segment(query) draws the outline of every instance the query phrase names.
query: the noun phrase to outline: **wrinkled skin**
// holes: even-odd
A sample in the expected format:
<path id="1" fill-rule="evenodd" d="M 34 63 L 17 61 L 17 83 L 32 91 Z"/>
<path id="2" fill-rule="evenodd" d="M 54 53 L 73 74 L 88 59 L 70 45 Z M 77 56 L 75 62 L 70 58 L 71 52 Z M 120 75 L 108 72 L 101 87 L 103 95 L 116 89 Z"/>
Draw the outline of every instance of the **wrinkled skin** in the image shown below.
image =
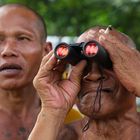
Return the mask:
<path id="1" fill-rule="evenodd" d="M 41 41 L 41 36 L 40 31 L 37 25 L 37 17 L 30 11 L 22 7 L 12 7 L 7 6 L 3 7 L 0 7 L 0 81 L 1 79 L 0 86 L 0 139 L 5 140 L 9 139 L 10 140 L 20 140 L 27 139 L 28 136 L 35 123 L 37 115 L 40 110 L 40 101 L 33 86 L 32 82 L 39 68 L 43 55 L 44 50 L 46 43 Z"/>
<path id="2" fill-rule="evenodd" d="M 39 120 L 35 127 L 30 140 L 35 140 L 40 137 L 43 140 L 49 136 L 54 136 L 53 139 L 57 139 L 63 140 L 67 138 L 67 140 L 98 140 L 120 140 L 125 139 L 134 140 L 139 140 L 140 134 L 140 114 L 136 110 L 136 105 L 135 100 L 136 96 L 140 96 L 140 91 L 139 86 L 140 80 L 140 76 L 138 75 L 140 67 L 140 63 L 139 61 L 140 55 L 138 51 L 134 49 L 133 42 L 126 36 L 122 34 L 114 29 L 110 31 L 100 30 L 100 28 L 95 28 L 88 31 L 84 33 L 79 37 L 77 42 L 89 41 L 94 39 L 104 46 L 108 52 L 113 63 L 112 69 L 103 69 L 103 77 L 101 75 L 98 65 L 93 62 L 91 63 L 92 67 L 88 73 L 84 74 L 84 69 L 86 65 L 85 61 L 81 61 L 80 63 L 73 67 L 71 72 L 66 80 L 62 80 L 62 73 L 65 71 L 64 64 L 60 62 L 58 63 L 57 59 L 52 55 L 52 52 L 48 55 L 44 57 L 41 67 L 37 75 L 34 80 L 34 85 L 37 90 L 42 102 L 42 110 L 40 113 Z M 77 104 L 81 112 L 87 116 L 83 119 L 79 121 L 69 124 L 61 129 L 63 123 L 63 119 L 67 113 L 74 103 L 77 95 L 79 98 Z M 103 85 L 101 92 L 101 108 L 97 113 L 93 112 L 93 108 L 98 108 L 98 103 L 97 101 L 94 107 L 93 103 L 95 99 L 96 90 L 99 85 L 101 78 L 103 78 Z M 49 134 L 45 134 L 45 127 L 48 131 L 46 124 L 45 126 L 42 124 L 47 123 L 47 119 L 53 131 L 49 132 Z M 82 130 L 89 118 L 90 118 L 90 124 L 89 128 L 86 132 L 82 133 Z M 61 127 L 57 127 L 56 121 Z M 43 129 L 38 129 L 43 125 Z M 45 122 L 43 122 L 44 118 L 46 116 Z M 57 132 L 59 136 L 56 138 Z M 42 135 L 37 135 L 41 132 Z M 36 136 L 35 132 L 38 132 Z"/>
<path id="3" fill-rule="evenodd" d="M 129 108 L 134 102 L 135 97 L 134 96 L 129 94 L 127 90 L 122 86 L 112 71 L 105 69 L 103 71 L 103 83 L 101 93 L 101 107 L 99 112 L 98 113 L 99 103 L 99 96 L 97 96 L 97 99 L 94 106 L 94 101 L 97 93 L 97 89 L 101 80 L 101 75 L 98 68 L 97 64 L 93 63 L 92 62 L 92 67 L 89 73 L 83 78 L 81 86 L 81 90 L 79 94 L 79 99 L 77 104 L 79 109 L 80 109 L 81 113 L 85 114 L 87 116 L 99 119 L 102 119 L 106 117 L 110 116 L 110 117 L 119 112 L 121 113 L 122 112 L 127 108 Z M 95 111 L 93 109 L 95 106 Z M 95 113 L 93 116 L 94 111 Z M 125 103 L 124 101 L 125 99 Z"/>
<path id="4" fill-rule="evenodd" d="M 119 80 L 122 84 L 128 91 L 133 92 L 136 96 L 140 96 L 139 90 L 139 78 L 137 75 L 138 71 L 140 67 L 140 62 L 136 60 L 140 59 L 140 56 L 139 51 L 138 51 L 134 48 L 135 46 L 132 40 L 127 36 L 119 32 L 114 31 L 116 30 L 110 30 L 112 31 L 105 32 L 106 31 L 102 29 L 98 32 L 101 32 L 97 35 L 91 33 L 94 31 L 89 31 L 86 36 L 86 37 L 83 35 L 82 34 L 78 41 L 82 40 L 84 37 L 86 42 L 89 38 L 89 40 L 93 37 L 97 38 L 97 39 L 108 52 L 113 63 L 113 70 Z M 135 85 L 138 84 L 137 86 Z M 107 33 L 109 32 L 109 34 Z"/>
<path id="5" fill-rule="evenodd" d="M 95 106 L 94 106 L 94 102 L 96 94 L 97 88 L 98 88 L 101 77 L 98 65 L 92 62 L 92 67 L 89 73 L 85 75 L 81 83 L 81 90 L 79 94 L 79 99 L 77 104 L 80 111 L 85 115 L 93 119 L 92 120 L 89 128 L 86 132 L 82 133 L 81 132 L 85 125 L 88 119 L 86 118 L 81 121 L 74 123 L 69 126 L 65 128 L 67 131 L 71 131 L 70 126 L 78 133 L 78 139 L 86 139 L 90 140 L 97 139 L 108 139 L 112 140 L 112 139 L 116 140 L 125 139 L 139 139 L 140 127 L 140 114 L 136 112 L 135 98 L 135 94 L 139 97 L 139 93 L 136 89 L 138 84 L 131 80 L 132 84 L 125 80 L 125 79 L 129 80 L 132 75 L 131 74 L 132 70 L 130 66 L 130 71 L 127 68 L 127 72 L 129 72 L 127 77 L 125 71 L 123 70 L 125 66 L 122 64 L 122 60 L 125 59 L 127 60 L 125 64 L 132 62 L 131 66 L 135 66 L 136 65 L 134 61 L 128 60 L 127 56 L 120 56 L 120 52 L 114 52 L 115 53 L 119 53 L 119 56 L 123 58 L 118 64 L 116 61 L 116 67 L 113 62 L 113 70 L 109 70 L 105 69 L 103 71 L 103 85 L 101 93 L 101 107 L 99 112 L 93 112 L 93 108 L 95 107 L 99 108 L 99 102 L 96 102 Z M 125 42 L 117 42 L 114 37 L 114 41 L 109 35 L 101 35 L 98 39 L 95 35 L 91 36 L 98 41 L 103 45 L 113 45 L 110 47 L 115 47 L 114 42 L 116 41 L 119 47 L 124 45 L 120 43 L 127 43 Z M 127 52 L 129 49 L 135 58 L 134 52 L 137 54 L 135 59 L 139 60 L 138 59 L 137 55 L 139 56 L 137 51 L 132 48 L 128 48 L 128 50 L 124 50 Z M 77 41 L 81 42 L 86 38 L 85 42 L 90 40 L 87 40 L 87 35 L 83 34 Z M 117 39 L 121 39 L 121 35 L 116 34 L 112 31 Z M 117 76 L 119 72 L 124 72 L 122 76 Z M 112 43 L 107 42 L 107 39 L 111 38 Z M 101 41 L 103 37 L 106 37 L 105 42 Z M 138 69 L 139 63 L 138 61 L 137 65 L 136 70 Z M 132 126 L 127 130 L 127 125 Z M 65 135 L 69 132 L 65 132 L 61 135 Z M 112 56 L 111 58 L 114 63 L 113 59 L 117 60 Z M 137 124 L 134 124 L 133 121 L 137 121 Z M 126 121 L 129 117 L 130 121 Z M 121 127 L 122 123 L 125 126 Z M 102 29 L 99 34 L 103 32 Z M 122 51 L 122 47 L 120 51 Z M 121 122 L 123 119 L 123 123 Z M 122 133 L 122 129 L 124 129 L 123 131 Z M 128 43 L 131 44 L 131 42 Z M 130 114 L 133 113 L 133 115 Z"/>

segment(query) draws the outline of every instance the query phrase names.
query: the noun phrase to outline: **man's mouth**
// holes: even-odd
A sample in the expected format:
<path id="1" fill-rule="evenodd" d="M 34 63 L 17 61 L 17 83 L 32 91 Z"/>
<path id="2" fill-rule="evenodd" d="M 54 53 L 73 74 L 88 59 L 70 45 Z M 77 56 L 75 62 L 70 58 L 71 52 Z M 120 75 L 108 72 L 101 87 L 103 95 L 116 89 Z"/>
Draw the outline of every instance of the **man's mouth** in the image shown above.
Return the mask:
<path id="1" fill-rule="evenodd" d="M 0 72 L 4 71 L 15 70 L 22 70 L 22 67 L 20 65 L 16 64 L 4 64 L 0 66 Z"/>
<path id="2" fill-rule="evenodd" d="M 101 92 L 101 94 L 108 93 L 109 93 L 109 94 L 113 92 L 114 91 L 110 88 L 103 88 L 100 90 L 95 89 L 97 90 L 89 90 L 83 93 L 79 92 L 78 97 L 81 98 L 87 95 L 87 94 L 91 94 L 91 93 L 95 94 L 96 97 L 97 92 Z"/>
<path id="3" fill-rule="evenodd" d="M 112 93 L 114 91 L 110 88 L 103 88 L 102 87 L 101 92 Z"/>

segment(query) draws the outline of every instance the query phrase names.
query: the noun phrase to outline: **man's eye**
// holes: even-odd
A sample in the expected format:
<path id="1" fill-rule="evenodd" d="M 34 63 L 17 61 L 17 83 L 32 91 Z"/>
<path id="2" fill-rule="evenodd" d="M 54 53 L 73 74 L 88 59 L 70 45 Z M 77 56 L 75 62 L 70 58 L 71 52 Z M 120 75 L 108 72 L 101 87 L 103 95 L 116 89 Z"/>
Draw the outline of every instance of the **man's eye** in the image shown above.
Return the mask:
<path id="1" fill-rule="evenodd" d="M 30 41 L 30 38 L 28 37 L 23 36 L 16 38 L 20 41 L 21 41 L 25 40 Z"/>
<path id="2" fill-rule="evenodd" d="M 4 41 L 4 37 L 1 37 L 0 35 L 0 40 L 1 42 Z"/>

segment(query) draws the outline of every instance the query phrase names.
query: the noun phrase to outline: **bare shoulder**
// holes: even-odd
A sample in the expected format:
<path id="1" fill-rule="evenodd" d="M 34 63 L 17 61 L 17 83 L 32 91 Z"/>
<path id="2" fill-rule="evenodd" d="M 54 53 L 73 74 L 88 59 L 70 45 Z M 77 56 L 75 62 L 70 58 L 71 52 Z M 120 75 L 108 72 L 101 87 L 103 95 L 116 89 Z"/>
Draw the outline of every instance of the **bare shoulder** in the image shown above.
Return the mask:
<path id="1" fill-rule="evenodd" d="M 79 140 L 79 134 L 80 136 L 79 131 L 81 128 L 81 121 L 76 121 L 74 122 L 73 122 L 69 124 L 65 124 L 60 133 L 59 132 L 58 140 Z"/>

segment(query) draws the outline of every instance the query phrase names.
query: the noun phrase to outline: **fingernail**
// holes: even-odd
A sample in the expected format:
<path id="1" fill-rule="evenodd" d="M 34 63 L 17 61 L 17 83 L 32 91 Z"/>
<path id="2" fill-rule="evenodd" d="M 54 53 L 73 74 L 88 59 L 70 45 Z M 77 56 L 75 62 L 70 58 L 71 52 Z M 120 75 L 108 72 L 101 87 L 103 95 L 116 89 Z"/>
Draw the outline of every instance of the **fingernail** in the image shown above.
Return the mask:
<path id="1" fill-rule="evenodd" d="M 99 42 L 101 42 L 105 40 L 105 37 L 104 36 L 100 36 L 99 38 Z"/>
<path id="2" fill-rule="evenodd" d="M 100 36 L 101 41 L 102 40 L 105 40 L 105 37 L 104 36 Z"/>
<path id="3" fill-rule="evenodd" d="M 106 31 L 104 29 L 100 29 L 99 32 L 100 33 L 104 33 Z"/>

